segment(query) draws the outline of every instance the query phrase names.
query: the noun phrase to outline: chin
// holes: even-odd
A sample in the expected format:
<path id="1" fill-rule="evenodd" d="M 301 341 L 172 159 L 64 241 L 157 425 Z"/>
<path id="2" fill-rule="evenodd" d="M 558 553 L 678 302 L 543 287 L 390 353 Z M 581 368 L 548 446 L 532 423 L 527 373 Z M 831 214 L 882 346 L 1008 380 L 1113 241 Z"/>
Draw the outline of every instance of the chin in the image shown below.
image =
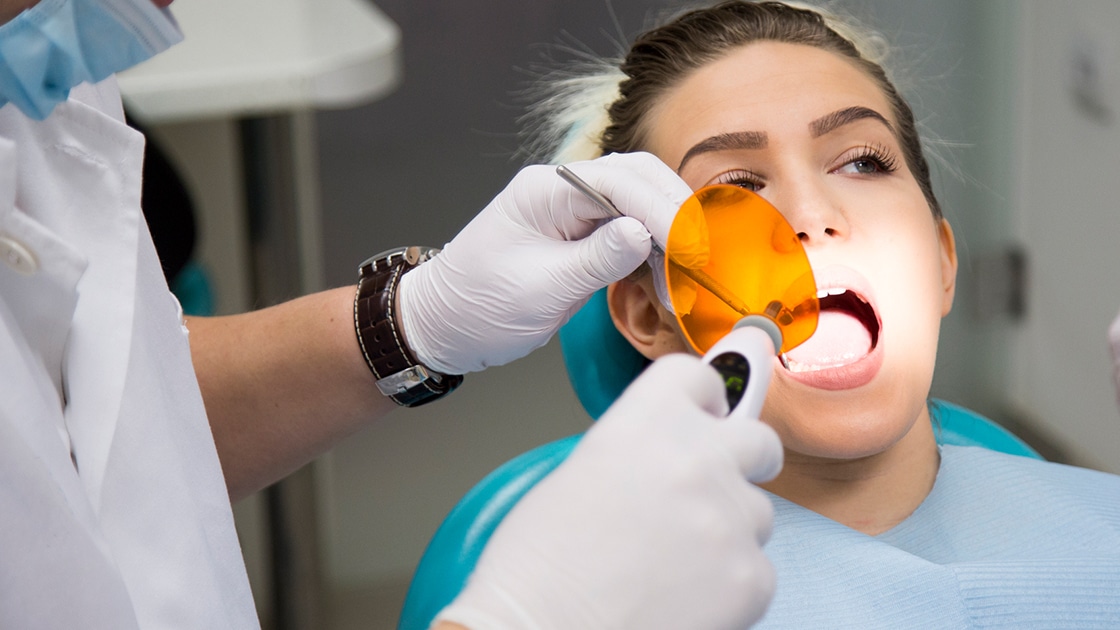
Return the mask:
<path id="1" fill-rule="evenodd" d="M 762 412 L 762 420 L 774 428 L 788 451 L 818 458 L 849 460 L 872 456 L 887 451 L 910 432 L 919 418 L 923 418 L 928 390 L 915 383 L 908 386 L 882 379 L 857 389 L 830 390 L 808 387 L 793 379 L 787 380 L 777 373 Z"/>

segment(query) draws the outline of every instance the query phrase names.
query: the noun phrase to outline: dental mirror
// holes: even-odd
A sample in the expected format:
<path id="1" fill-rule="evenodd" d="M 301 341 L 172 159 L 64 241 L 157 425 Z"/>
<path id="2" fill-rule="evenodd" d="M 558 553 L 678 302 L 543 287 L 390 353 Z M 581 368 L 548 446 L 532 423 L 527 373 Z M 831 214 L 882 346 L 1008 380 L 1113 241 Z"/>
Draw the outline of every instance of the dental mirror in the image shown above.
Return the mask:
<path id="1" fill-rule="evenodd" d="M 797 234 L 777 209 L 757 194 L 737 186 L 715 185 L 699 189 L 682 205 L 671 226 L 665 250 L 665 268 L 668 291 L 678 323 L 694 350 L 703 355 L 747 316 L 763 316 L 774 322 L 781 331 L 780 353 L 785 353 L 807 340 L 816 331 L 819 309 L 816 286 L 807 255 Z"/>

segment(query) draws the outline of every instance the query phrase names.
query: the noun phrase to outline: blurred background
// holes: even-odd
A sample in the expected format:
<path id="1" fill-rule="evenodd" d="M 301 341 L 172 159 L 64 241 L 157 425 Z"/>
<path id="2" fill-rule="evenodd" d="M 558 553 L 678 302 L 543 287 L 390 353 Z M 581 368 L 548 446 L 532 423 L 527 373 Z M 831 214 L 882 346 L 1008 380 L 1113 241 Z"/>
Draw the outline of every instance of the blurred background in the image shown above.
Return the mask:
<path id="1" fill-rule="evenodd" d="M 1050 458 L 1120 473 L 1120 424 L 1106 334 L 1120 304 L 1120 221 L 1114 185 L 1120 168 L 1120 55 L 1114 34 L 1120 25 L 1120 4 L 1107 0 L 1055 3 L 1038 0 L 851 0 L 832 4 L 884 33 L 894 48 L 890 64 L 930 142 L 937 194 L 956 232 L 961 263 L 955 309 L 944 323 L 933 395 L 968 406 L 1006 425 Z M 199 263 L 212 284 L 214 313 L 230 313 L 267 303 L 255 289 L 270 276 L 304 273 L 303 281 L 279 292 L 354 284 L 361 260 L 401 244 L 443 245 L 500 190 L 520 167 L 516 121 L 524 105 L 519 95 L 538 66 L 567 46 L 612 56 L 670 2 L 653 0 L 494 0 L 482 4 L 438 0 L 377 0 L 377 14 L 397 27 L 385 84 L 353 102 L 227 112 L 145 116 L 141 93 L 122 76 L 126 102 L 182 175 L 198 209 Z M 297 475 L 298 488 L 281 508 L 266 493 L 239 503 L 235 513 L 265 628 L 393 628 L 412 573 L 429 539 L 454 503 L 483 476 L 505 461 L 535 446 L 585 430 L 590 421 L 570 389 L 558 347 L 554 342 L 520 362 L 469 376 L 454 400 L 395 414 L 344 443 Z M 311 209 L 290 228 L 304 255 L 304 271 L 262 265 L 251 242 L 260 207 L 278 189 Z M 254 29 L 268 31 L 278 6 L 301 2 L 277 0 L 270 12 L 249 15 L 243 25 L 213 14 L 237 38 L 252 41 Z M 309 613 L 287 613 L 281 595 L 293 588 L 308 599 Z M 253 165 L 278 158 L 287 166 L 255 180 Z M 297 568 L 303 582 L 279 586 Z M 199 0 L 181 0 L 174 6 L 185 13 Z M 276 519 L 291 525 L 278 535 Z M 303 626 L 287 617 L 307 615 Z"/>

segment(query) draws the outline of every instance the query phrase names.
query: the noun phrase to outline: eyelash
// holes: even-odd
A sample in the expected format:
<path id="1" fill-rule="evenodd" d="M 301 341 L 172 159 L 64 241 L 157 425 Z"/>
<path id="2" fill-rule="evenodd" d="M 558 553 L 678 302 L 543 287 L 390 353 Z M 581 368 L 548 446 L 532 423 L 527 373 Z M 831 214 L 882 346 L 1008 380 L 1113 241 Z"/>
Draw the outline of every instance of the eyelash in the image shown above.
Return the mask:
<path id="1" fill-rule="evenodd" d="M 722 174 L 712 183 L 717 184 L 726 184 L 736 186 L 757 192 L 765 185 L 765 180 L 755 172 L 748 169 L 740 169 Z"/>
<path id="2" fill-rule="evenodd" d="M 898 168 L 897 157 L 886 147 L 879 144 L 868 144 L 855 150 L 855 154 L 843 157 L 841 165 L 833 170 L 837 170 L 853 163 L 864 161 L 873 163 L 878 172 L 865 175 L 888 174 L 895 172 Z M 750 169 L 741 169 L 722 174 L 712 183 L 738 186 L 753 191 L 757 191 L 764 187 L 766 183 L 765 178 Z"/>
<path id="3" fill-rule="evenodd" d="M 858 149 L 856 153 L 850 157 L 844 157 L 840 166 L 836 170 L 845 166 L 862 161 L 868 161 L 873 163 L 879 173 L 884 173 L 888 174 L 896 171 L 898 167 L 897 160 L 894 154 L 886 147 L 880 144 L 876 144 L 872 145 L 868 144 Z"/>

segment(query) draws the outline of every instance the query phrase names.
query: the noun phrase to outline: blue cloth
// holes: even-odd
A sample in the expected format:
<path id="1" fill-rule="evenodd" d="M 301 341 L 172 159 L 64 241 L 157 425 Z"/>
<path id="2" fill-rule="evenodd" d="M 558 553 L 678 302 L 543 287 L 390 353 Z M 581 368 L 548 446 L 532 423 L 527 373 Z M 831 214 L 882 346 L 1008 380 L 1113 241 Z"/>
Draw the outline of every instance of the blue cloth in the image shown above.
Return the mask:
<path id="1" fill-rule="evenodd" d="M 940 471 L 931 494 L 908 519 L 878 537 L 867 536 L 774 495 L 775 531 L 765 550 L 778 572 L 777 593 L 758 628 L 1061 628 L 1120 628 L 1120 476 L 993 452 L 983 448 L 943 445 Z"/>
<path id="2" fill-rule="evenodd" d="M 477 484 L 457 505 L 444 521 L 429 544 L 413 577 L 399 621 L 398 630 L 427 630 L 433 617 L 460 592 L 489 538 L 500 522 L 526 492 L 561 463 L 581 438 L 577 435 L 538 447 L 506 463 Z M 939 444 L 951 444 L 959 446 L 979 446 L 1009 454 L 1042 459 L 1036 452 L 1008 431 L 970 410 L 942 400 L 934 399 L 930 401 L 930 414 L 935 420 L 935 435 Z M 580 379 L 575 371 L 570 373 L 578 391 L 583 382 L 581 399 L 593 415 L 598 404 L 605 409 L 625 384 L 618 380 L 599 386 L 589 379 Z M 605 363 L 596 363 L 593 372 L 579 371 L 580 376 L 595 372 L 609 379 L 631 379 L 625 373 Z M 579 356 L 578 346 L 572 356 L 565 350 L 565 357 Z M 593 302 L 580 312 L 587 313 Z"/>

